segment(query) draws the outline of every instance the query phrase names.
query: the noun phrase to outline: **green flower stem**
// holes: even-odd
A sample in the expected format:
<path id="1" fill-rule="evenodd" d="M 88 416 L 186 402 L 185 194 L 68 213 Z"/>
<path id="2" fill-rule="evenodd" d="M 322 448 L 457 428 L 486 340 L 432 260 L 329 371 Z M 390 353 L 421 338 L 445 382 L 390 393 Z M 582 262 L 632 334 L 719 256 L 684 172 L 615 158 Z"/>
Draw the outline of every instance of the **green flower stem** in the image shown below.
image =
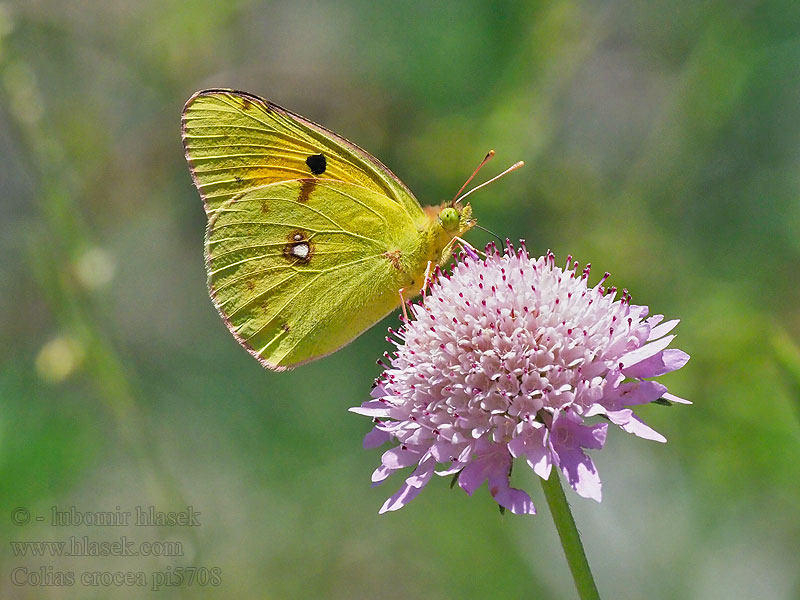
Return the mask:
<path id="1" fill-rule="evenodd" d="M 580 600 L 601 600 L 590 569 L 576 525 L 560 482 L 558 471 L 554 467 L 548 480 L 541 480 L 546 499 L 555 523 Z"/>

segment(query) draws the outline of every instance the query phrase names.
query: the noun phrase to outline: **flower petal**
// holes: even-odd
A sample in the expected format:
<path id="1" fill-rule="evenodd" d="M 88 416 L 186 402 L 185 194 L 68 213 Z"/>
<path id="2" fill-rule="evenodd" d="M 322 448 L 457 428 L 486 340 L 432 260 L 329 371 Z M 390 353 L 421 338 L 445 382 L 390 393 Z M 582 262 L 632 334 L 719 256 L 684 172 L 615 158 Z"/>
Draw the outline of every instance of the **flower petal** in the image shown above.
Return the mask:
<path id="1" fill-rule="evenodd" d="M 656 326 L 651 330 L 648 337 L 648 341 L 652 341 L 658 339 L 662 337 L 671 331 L 680 321 L 679 319 L 675 319 L 663 323 Z"/>
<path id="2" fill-rule="evenodd" d="M 493 443 L 482 437 L 475 445 L 475 451 L 476 455 L 468 465 L 461 471 L 458 481 L 460 487 L 470 495 L 488 479 L 499 474 L 507 477 L 511 466 L 511 456 L 508 450 L 504 445 Z"/>
<path id="3" fill-rule="evenodd" d="M 580 418 L 569 412 L 559 412 L 554 417 L 550 442 L 555 460 L 566 477 L 569 484 L 581 496 L 594 499 L 599 502 L 601 498 L 601 483 L 595 466 L 592 460 L 583 452 L 582 448 L 602 448 L 607 432 L 607 424 L 602 424 L 587 426 L 580 424 Z"/>
<path id="4" fill-rule="evenodd" d="M 563 450 L 558 453 L 559 466 L 571 487 L 582 497 L 594 499 L 599 503 L 602 499 L 602 484 L 595 466 L 591 458 L 579 449 L 571 449 L 567 451 Z"/>
<path id="5" fill-rule="evenodd" d="M 610 421 L 619 426 L 622 430 L 642 438 L 663 443 L 667 441 L 665 437 L 648 426 L 635 415 L 631 409 L 623 409 L 618 411 L 610 411 L 606 413 Z"/>
<path id="6" fill-rule="evenodd" d="M 393 437 L 390 433 L 375 426 L 364 438 L 363 443 L 363 447 L 366 449 L 375 448 L 390 440 Z"/>
<path id="7" fill-rule="evenodd" d="M 364 402 L 360 407 L 352 407 L 348 409 L 351 412 L 365 416 L 372 417 L 386 417 L 390 416 L 390 408 L 384 402 L 377 401 L 372 401 Z"/>
<path id="8" fill-rule="evenodd" d="M 524 491 L 510 487 L 508 474 L 493 473 L 488 479 L 488 484 L 490 493 L 497 503 L 507 509 L 514 514 L 536 514 L 535 507 L 529 495 Z"/>
<path id="9" fill-rule="evenodd" d="M 642 361 L 623 370 L 624 374 L 631 377 L 656 377 L 679 369 L 684 366 L 690 357 L 687 353 L 677 349 L 667 349 L 662 352 Z"/>
<path id="10" fill-rule="evenodd" d="M 667 389 L 666 386 L 654 381 L 634 381 L 623 383 L 614 388 L 607 389 L 606 394 L 599 402 L 609 410 L 618 410 L 625 406 L 630 406 L 649 403 L 663 396 Z"/>
<path id="11" fill-rule="evenodd" d="M 430 479 L 434 471 L 435 461 L 430 460 L 422 463 L 419 466 L 394 495 L 387 499 L 379 511 L 379 514 L 400 509 L 417 496 Z"/>
<path id="12" fill-rule="evenodd" d="M 535 423 L 540 427 L 533 427 L 534 423 L 519 423 L 515 437 L 506 445 L 514 458 L 525 456 L 528 464 L 536 474 L 545 480 L 549 478 L 552 466 L 552 462 L 549 448 L 546 443 L 547 431 L 543 424 Z"/>
<path id="13" fill-rule="evenodd" d="M 675 336 L 673 335 L 646 344 L 626 354 L 620 358 L 620 363 L 625 374 L 628 374 L 627 369 L 651 357 L 666 348 Z"/>
<path id="14" fill-rule="evenodd" d="M 394 471 L 394 469 L 389 468 L 383 465 L 381 465 L 372 472 L 371 479 L 373 486 L 378 485 L 391 475 Z"/>
<path id="15" fill-rule="evenodd" d="M 665 393 L 661 396 L 674 403 L 685 404 L 692 404 L 692 402 L 683 398 L 677 396 L 670 393 Z"/>
<path id="16" fill-rule="evenodd" d="M 419 462 L 421 456 L 421 452 L 401 447 L 390 448 L 382 454 L 381 461 L 384 466 L 390 469 L 394 470 L 406 467 Z"/>

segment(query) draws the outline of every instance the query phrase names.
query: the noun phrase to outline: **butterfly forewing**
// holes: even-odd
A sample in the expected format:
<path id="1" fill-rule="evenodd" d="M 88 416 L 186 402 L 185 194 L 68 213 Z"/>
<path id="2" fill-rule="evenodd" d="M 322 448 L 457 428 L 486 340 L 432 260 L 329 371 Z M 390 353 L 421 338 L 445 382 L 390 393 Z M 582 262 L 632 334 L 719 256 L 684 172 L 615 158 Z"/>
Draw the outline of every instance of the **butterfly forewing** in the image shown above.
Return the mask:
<path id="1" fill-rule="evenodd" d="M 419 204 L 405 185 L 379 161 L 357 146 L 323 127 L 289 111 L 251 94 L 229 90 L 207 90 L 195 94 L 185 105 L 182 121 L 185 152 L 196 184 L 204 200 L 207 212 L 211 214 L 226 201 L 243 192 L 270 183 L 308 178 L 337 180 L 356 184 L 379 193 L 402 206 L 411 219 L 422 223 L 424 216 Z"/>

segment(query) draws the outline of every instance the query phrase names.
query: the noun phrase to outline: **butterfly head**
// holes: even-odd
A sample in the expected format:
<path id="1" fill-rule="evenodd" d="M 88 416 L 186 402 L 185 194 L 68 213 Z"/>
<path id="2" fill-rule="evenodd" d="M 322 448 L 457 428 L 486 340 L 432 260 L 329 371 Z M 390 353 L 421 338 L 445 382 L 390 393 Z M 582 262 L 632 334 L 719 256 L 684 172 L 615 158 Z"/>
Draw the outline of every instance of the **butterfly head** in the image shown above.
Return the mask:
<path id="1" fill-rule="evenodd" d="M 452 236 L 460 235 L 471 228 L 476 223 L 472 216 L 472 210 L 469 204 L 463 206 L 457 202 L 444 204 L 440 207 L 438 215 L 438 220 L 445 232 Z"/>
<path id="2" fill-rule="evenodd" d="M 437 206 L 424 207 L 428 220 L 427 232 L 423 235 L 429 240 L 426 245 L 428 253 L 425 257 L 425 262 L 430 261 L 436 264 L 443 265 L 450 258 L 455 243 L 460 240 L 462 235 L 469 230 L 476 224 L 476 220 L 472 217 L 472 210 L 470 205 L 450 201 Z"/>

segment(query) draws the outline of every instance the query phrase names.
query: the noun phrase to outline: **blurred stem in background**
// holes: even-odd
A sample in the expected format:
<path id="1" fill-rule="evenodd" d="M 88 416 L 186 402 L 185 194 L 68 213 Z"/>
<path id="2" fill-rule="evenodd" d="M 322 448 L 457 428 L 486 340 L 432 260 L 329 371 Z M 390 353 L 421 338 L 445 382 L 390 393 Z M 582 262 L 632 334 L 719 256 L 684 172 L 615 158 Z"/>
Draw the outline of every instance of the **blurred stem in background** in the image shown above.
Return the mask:
<path id="1" fill-rule="evenodd" d="M 771 346 L 776 361 L 782 373 L 786 386 L 790 391 L 790 395 L 794 400 L 794 406 L 799 421 L 800 419 L 800 347 L 795 340 L 793 340 L 785 329 L 776 326 L 771 337 Z"/>
<path id="2" fill-rule="evenodd" d="M 0 105 L 6 109 L 12 135 L 37 184 L 35 189 L 42 226 L 30 233 L 29 260 L 33 276 L 59 329 L 58 335 L 40 350 L 36 366 L 40 376 L 56 386 L 80 369 L 115 423 L 119 439 L 128 446 L 137 463 L 147 493 L 153 502 L 181 503 L 181 494 L 172 478 L 161 468 L 144 431 L 146 420 L 138 404 L 137 378 L 107 335 L 108 330 L 96 292 L 109 283 L 113 274 L 113 258 L 93 241 L 87 225 L 81 217 L 73 188 L 74 177 L 62 146 L 47 123 L 47 101 L 38 89 L 36 74 L 24 59 L 14 55 L 0 38 L 0 77 L 2 84 Z M 9 33 L 10 27 L 0 28 Z"/>

